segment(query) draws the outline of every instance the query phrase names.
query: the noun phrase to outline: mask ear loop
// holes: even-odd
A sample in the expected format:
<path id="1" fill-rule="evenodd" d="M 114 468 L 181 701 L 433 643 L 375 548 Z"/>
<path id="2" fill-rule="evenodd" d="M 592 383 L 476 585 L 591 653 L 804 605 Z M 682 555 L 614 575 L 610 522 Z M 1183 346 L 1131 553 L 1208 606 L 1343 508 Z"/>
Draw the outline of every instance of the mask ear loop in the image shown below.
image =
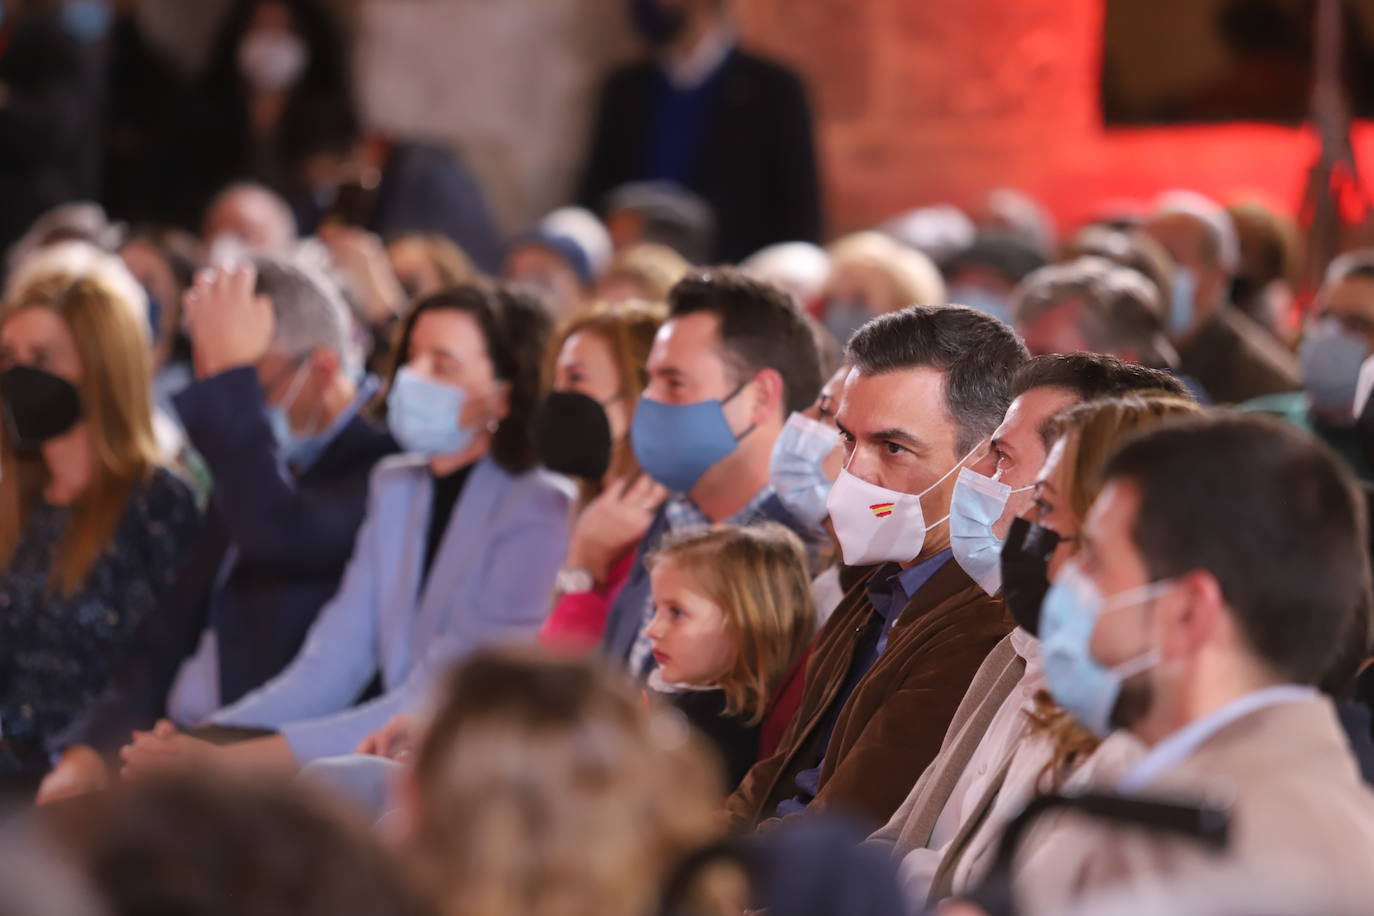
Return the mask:
<path id="1" fill-rule="evenodd" d="M 740 383 L 735 390 L 719 402 L 722 408 L 742 392 L 745 387 L 754 382 L 757 378 L 757 372 L 754 376 Z M 755 423 L 750 425 L 739 434 L 734 437 L 736 443 L 739 443 L 756 429 L 758 424 Z"/>
<path id="2" fill-rule="evenodd" d="M 966 467 L 966 462 L 983 448 L 989 444 L 990 436 L 977 442 L 972 449 L 968 452 L 940 478 L 919 494 L 916 494 L 918 500 L 922 498 L 945 481 L 952 475 Z M 926 526 L 926 533 L 949 521 L 952 514 L 952 505 L 951 508 L 943 518 Z"/>
<path id="3" fill-rule="evenodd" d="M 1098 620 L 1104 614 L 1141 606 L 1152 607 L 1154 603 L 1178 583 L 1176 577 L 1136 587 L 1106 598 L 1098 612 Z M 1158 665 L 1163 659 L 1162 651 L 1157 647 L 1151 647 L 1138 655 L 1109 668 L 1110 672 L 1122 681 L 1142 673 Z"/>
<path id="4" fill-rule="evenodd" d="M 288 387 L 286 395 L 278 405 L 287 418 L 288 426 L 290 422 L 290 413 L 309 373 L 311 354 L 307 354 L 306 358 L 297 366 L 291 383 Z M 312 416 L 312 425 L 317 418 Z"/>

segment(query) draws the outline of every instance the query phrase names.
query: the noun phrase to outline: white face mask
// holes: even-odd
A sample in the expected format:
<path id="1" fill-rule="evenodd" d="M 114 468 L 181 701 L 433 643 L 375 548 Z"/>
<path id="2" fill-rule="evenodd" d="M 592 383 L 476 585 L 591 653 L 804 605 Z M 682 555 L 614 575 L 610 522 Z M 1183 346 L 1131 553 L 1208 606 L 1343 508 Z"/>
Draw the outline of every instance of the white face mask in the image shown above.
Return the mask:
<path id="1" fill-rule="evenodd" d="M 244 38 L 238 49 L 238 62 L 241 74 L 254 90 L 266 92 L 288 89 L 298 81 L 306 68 L 309 57 L 309 51 L 299 37 L 288 32 L 258 32 Z"/>
<path id="2" fill-rule="evenodd" d="M 827 507 L 846 566 L 866 566 L 887 562 L 908 563 L 920 555 L 927 532 L 946 522 L 948 515 L 927 526 L 920 500 L 958 471 L 967 459 L 983 446 L 981 442 L 942 476 L 918 495 L 890 490 L 862 480 L 842 469 L 827 500 Z"/>
<path id="3" fill-rule="evenodd" d="M 951 549 L 956 560 L 968 575 L 989 595 L 995 595 L 1001 588 L 1001 553 L 1003 541 L 993 533 L 992 527 L 1001 517 L 1011 495 L 1033 489 L 1033 485 L 1013 490 L 1009 485 L 992 479 L 965 467 L 960 471 L 951 501 L 950 524 Z"/>

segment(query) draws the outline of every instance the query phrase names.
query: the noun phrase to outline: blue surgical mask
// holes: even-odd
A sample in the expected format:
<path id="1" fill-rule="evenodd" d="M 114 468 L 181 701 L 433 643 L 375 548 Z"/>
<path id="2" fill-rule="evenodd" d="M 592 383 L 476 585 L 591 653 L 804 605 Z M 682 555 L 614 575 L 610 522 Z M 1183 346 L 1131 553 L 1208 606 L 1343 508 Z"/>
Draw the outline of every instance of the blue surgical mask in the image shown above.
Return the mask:
<path id="1" fill-rule="evenodd" d="M 734 451 L 738 443 L 753 427 L 737 437 L 732 433 L 722 408 L 743 389 L 742 385 L 723 400 L 710 400 L 684 405 L 669 404 L 644 397 L 638 402 L 631 430 L 632 447 L 641 468 L 654 480 L 675 493 L 688 493 L 705 472 Z"/>
<path id="2" fill-rule="evenodd" d="M 952 496 L 950 515 L 951 552 L 960 566 L 988 595 L 995 595 L 1001 588 L 1001 556 L 1003 541 L 993 533 L 992 526 L 1001 518 L 1010 495 L 1033 489 L 1029 486 L 1014 490 L 1009 485 L 991 479 L 968 468 L 960 470 Z"/>
<path id="3" fill-rule="evenodd" d="M 834 298 L 827 302 L 823 315 L 823 322 L 826 328 L 842 346 L 846 345 L 852 335 L 873 317 L 867 303 L 861 298 Z"/>
<path id="4" fill-rule="evenodd" d="M 474 432 L 461 425 L 460 419 L 466 399 L 464 390 L 427 379 L 403 367 L 398 371 L 387 399 L 388 425 L 393 436 L 404 452 L 430 456 L 460 453 L 470 445 L 474 437 Z"/>
<path id="5" fill-rule="evenodd" d="M 1352 416 L 1361 367 L 1370 352 L 1367 339 L 1349 332 L 1336 319 L 1324 318 L 1312 324 L 1305 335 L 1299 350 L 1304 387 L 1313 405 L 1328 410 L 1348 412 Z"/>
<path id="6" fill-rule="evenodd" d="M 1114 729 L 1111 717 L 1125 681 L 1157 664 L 1161 657 L 1158 649 L 1151 649 L 1130 660 L 1110 668 L 1102 666 L 1091 654 L 1092 637 L 1098 618 L 1107 613 L 1137 607 L 1153 600 L 1174 586 L 1169 580 L 1152 583 L 1104 598 L 1095 584 L 1072 563 L 1065 567 L 1045 598 L 1039 623 L 1043 664 L 1047 684 L 1055 701 L 1098 737 L 1105 737 Z"/>
<path id="7" fill-rule="evenodd" d="M 780 502 L 797 519 L 813 526 L 819 526 L 829 514 L 825 503 L 834 482 L 822 470 L 823 463 L 839 444 L 838 433 L 834 426 L 794 412 L 784 426 L 774 446 L 770 469 L 770 482 Z"/>
<path id="8" fill-rule="evenodd" d="M 318 454 L 317 435 L 297 435 L 291 424 L 289 414 L 308 376 L 309 362 L 300 365 L 281 403 L 267 406 L 267 419 L 280 456 L 288 464 L 299 468 L 310 462 Z"/>
<path id="9" fill-rule="evenodd" d="M 1175 336 L 1185 333 L 1191 329 L 1196 315 L 1196 276 L 1189 268 L 1176 267 L 1173 274 L 1170 319 L 1170 333 Z"/>
<path id="10" fill-rule="evenodd" d="M 950 303 L 964 305 L 978 310 L 994 317 L 1010 326 L 1014 324 L 1014 318 L 1007 297 L 982 287 L 957 285 L 949 288 L 947 298 Z"/>

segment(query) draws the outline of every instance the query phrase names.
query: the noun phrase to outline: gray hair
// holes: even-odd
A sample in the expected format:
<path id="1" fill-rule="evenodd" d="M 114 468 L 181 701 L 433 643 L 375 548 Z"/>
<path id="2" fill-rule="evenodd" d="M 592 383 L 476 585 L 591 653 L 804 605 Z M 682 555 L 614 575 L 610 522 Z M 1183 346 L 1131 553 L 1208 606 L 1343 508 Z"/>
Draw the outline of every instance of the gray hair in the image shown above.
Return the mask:
<path id="1" fill-rule="evenodd" d="M 1074 300 L 1083 304 L 1076 322 L 1088 343 L 1098 352 L 1118 352 L 1127 348 L 1133 349 L 1143 361 L 1156 367 L 1171 365 L 1175 355 L 1165 336 L 1164 307 L 1158 287 L 1142 273 L 1099 256 L 1084 256 L 1069 262 L 1047 266 L 1029 275 L 1014 292 L 1013 303 L 1018 325 L 1024 329 L 1055 307 Z"/>
<path id="2" fill-rule="evenodd" d="M 1239 269 L 1240 253 L 1239 240 L 1232 218 L 1223 207 L 1204 195 L 1189 190 L 1174 190 L 1163 193 L 1157 200 L 1154 218 L 1177 215 L 1187 216 L 1199 222 L 1204 226 L 1214 260 L 1229 274 L 1233 274 Z"/>
<path id="3" fill-rule="evenodd" d="M 360 362 L 354 323 L 338 289 L 326 278 L 298 264 L 272 257 L 257 257 L 252 260 L 257 273 L 255 292 L 272 300 L 276 326 L 270 351 L 289 358 L 301 357 L 322 347 L 333 350 L 351 372 Z"/>
<path id="4" fill-rule="evenodd" d="M 959 431 L 955 447 L 961 454 L 969 451 L 998 427 L 1010 402 L 1010 385 L 1015 372 L 1029 358 L 1025 347 L 1012 330 L 1000 320 L 970 307 L 954 306 L 916 306 L 878 316 L 859 329 L 849 341 L 845 357 L 860 373 L 874 375 L 922 367 L 933 368 L 944 373 L 946 408 Z"/>

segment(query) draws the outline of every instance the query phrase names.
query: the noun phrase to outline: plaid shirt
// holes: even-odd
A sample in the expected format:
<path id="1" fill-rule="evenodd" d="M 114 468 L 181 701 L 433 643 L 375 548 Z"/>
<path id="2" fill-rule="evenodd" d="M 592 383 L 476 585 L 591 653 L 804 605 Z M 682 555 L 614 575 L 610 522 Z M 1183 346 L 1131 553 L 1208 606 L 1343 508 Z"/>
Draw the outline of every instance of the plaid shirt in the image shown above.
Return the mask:
<path id="1" fill-rule="evenodd" d="M 674 533 L 695 529 L 712 527 L 713 524 L 689 498 L 683 495 L 678 495 L 668 499 L 664 510 L 669 532 Z M 647 629 L 654 613 L 654 602 L 651 593 L 646 599 L 638 634 L 629 658 L 629 670 L 646 677 L 656 666 L 653 660 L 651 642 L 647 636 Z M 762 508 L 774 494 L 771 484 L 763 487 L 741 510 L 720 524 L 738 526 L 744 526 L 768 519 Z"/>

